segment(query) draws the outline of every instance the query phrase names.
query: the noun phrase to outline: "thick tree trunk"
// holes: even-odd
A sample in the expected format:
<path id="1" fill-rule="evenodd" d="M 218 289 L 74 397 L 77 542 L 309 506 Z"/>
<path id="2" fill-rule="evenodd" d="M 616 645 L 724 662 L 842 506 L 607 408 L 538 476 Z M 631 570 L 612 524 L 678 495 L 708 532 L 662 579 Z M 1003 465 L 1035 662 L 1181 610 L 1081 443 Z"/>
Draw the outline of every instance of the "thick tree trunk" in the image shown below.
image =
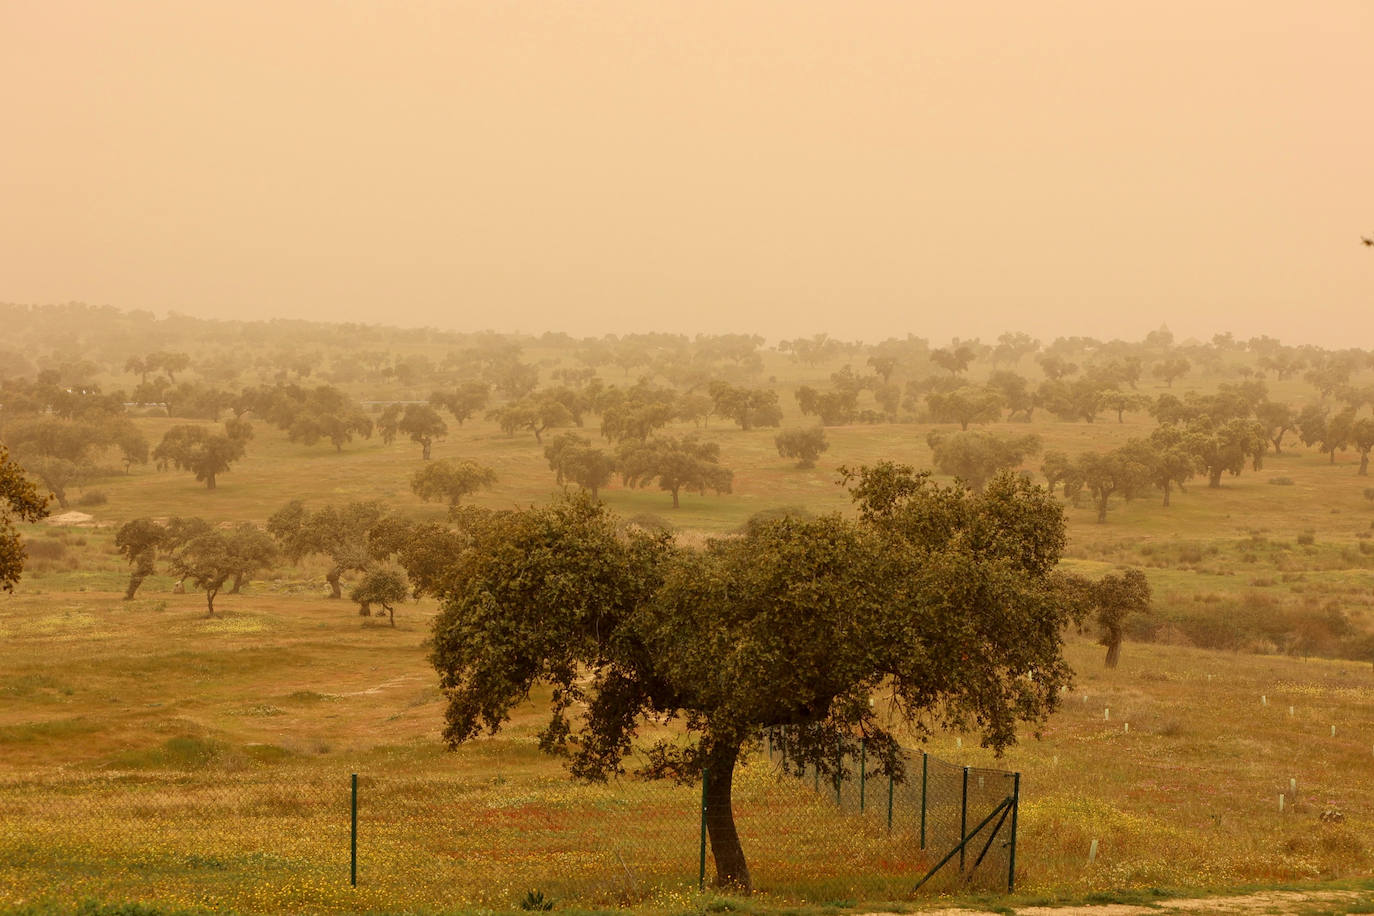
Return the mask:
<path id="1" fill-rule="evenodd" d="M 1223 471 L 1221 468 L 1214 471 L 1209 471 L 1209 488 L 1220 488 L 1220 482 Z"/>
<path id="2" fill-rule="evenodd" d="M 232 594 L 240 594 L 241 589 L 244 579 L 244 573 L 236 573 L 234 576 L 233 583 L 229 593 Z"/>
<path id="3" fill-rule="evenodd" d="M 213 474 L 207 476 L 206 481 L 207 489 L 211 490 L 216 489 L 216 476 Z"/>
<path id="4" fill-rule="evenodd" d="M 1171 482 L 1165 481 L 1163 488 L 1163 507 L 1170 507 L 1171 489 Z"/>
<path id="5" fill-rule="evenodd" d="M 1368 476 L 1369 451 L 1361 451 L 1361 460 L 1358 472 L 1358 475 L 1363 476 Z"/>
<path id="6" fill-rule="evenodd" d="M 206 595 L 207 601 L 207 617 L 215 617 L 213 604 L 217 590 L 213 589 L 207 589 Z"/>
<path id="7" fill-rule="evenodd" d="M 1107 520 L 1108 502 L 1111 494 L 1106 494 L 1097 499 L 1098 510 L 1097 519 L 1097 523 L 1103 523 Z"/>
<path id="8" fill-rule="evenodd" d="M 1119 662 L 1121 646 L 1121 641 L 1117 640 L 1108 645 L 1105 661 L 1106 668 L 1116 668 Z"/>
<path id="9" fill-rule="evenodd" d="M 123 600 L 127 601 L 132 600 L 136 592 L 142 583 L 145 577 L 137 573 L 132 574 Z"/>
<path id="10" fill-rule="evenodd" d="M 326 578 L 331 588 L 331 599 L 340 599 L 342 598 L 340 581 L 342 570 L 336 567 L 326 573 Z"/>
<path id="11" fill-rule="evenodd" d="M 709 755 L 709 773 L 705 793 L 705 818 L 712 854 L 716 867 L 715 886 L 748 894 L 753 890 L 745 857 L 734 820 L 731 800 L 733 772 L 738 755 L 738 746 L 717 747 Z"/>
<path id="12" fill-rule="evenodd" d="M 679 488 L 672 488 L 671 492 L 673 501 L 673 508 L 678 510 L 679 506 Z"/>
<path id="13" fill-rule="evenodd" d="M 422 460 L 430 460 L 431 456 L 431 448 L 432 444 L 430 440 L 424 440 L 422 443 Z"/>

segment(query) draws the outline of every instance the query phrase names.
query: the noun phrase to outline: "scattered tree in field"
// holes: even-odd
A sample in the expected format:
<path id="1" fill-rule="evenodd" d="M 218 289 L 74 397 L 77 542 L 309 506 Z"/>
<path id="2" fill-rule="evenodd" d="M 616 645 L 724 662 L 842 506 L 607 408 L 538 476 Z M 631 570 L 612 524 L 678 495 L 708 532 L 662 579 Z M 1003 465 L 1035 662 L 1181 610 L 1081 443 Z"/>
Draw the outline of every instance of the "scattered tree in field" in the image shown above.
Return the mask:
<path id="1" fill-rule="evenodd" d="M 445 502 L 451 507 L 457 506 L 463 498 L 481 489 L 492 487 L 496 481 L 495 471 L 467 460 L 461 461 L 444 459 L 427 465 L 415 472 L 411 480 L 411 490 L 424 501 Z"/>
<path id="2" fill-rule="evenodd" d="M 537 443 L 542 444 L 542 433 L 552 427 L 566 426 L 575 422 L 575 417 L 564 400 L 549 392 L 536 392 L 487 413 L 487 419 L 495 421 L 509 437 L 519 430 L 527 430 L 533 433 Z"/>
<path id="3" fill-rule="evenodd" d="M 1041 444 L 1038 436 L 1000 437 L 982 430 L 952 432 L 933 431 L 927 435 L 927 443 L 932 449 L 936 470 L 953 476 L 975 492 L 980 493 L 988 481 L 1000 472 L 1017 467 L 1030 456 L 1039 452 Z"/>
<path id="4" fill-rule="evenodd" d="M 1024 377 L 1007 370 L 998 370 L 989 377 L 988 388 L 999 395 L 1002 403 L 1008 410 L 1008 420 L 1015 419 L 1019 414 L 1026 422 L 1030 422 L 1034 409 L 1040 405 L 1036 393 L 1030 390 L 1029 383 Z"/>
<path id="5" fill-rule="evenodd" d="M 1107 388 L 1103 393 L 1101 402 L 1103 408 L 1115 412 L 1118 418 L 1118 423 L 1124 423 L 1124 412 L 1144 408 L 1151 402 L 1144 396 Z"/>
<path id="6" fill-rule="evenodd" d="M 994 365 L 1014 365 L 1020 362 L 1024 357 L 1032 354 L 1040 349 L 1040 341 L 1023 332 L 1006 332 L 998 336 L 998 342 L 992 351 L 991 358 Z"/>
<path id="7" fill-rule="evenodd" d="M 205 592 L 207 605 L 207 617 L 214 617 L 214 600 L 227 582 L 243 565 L 243 559 L 237 555 L 225 534 L 216 530 L 211 530 L 190 539 L 170 557 L 170 567 L 180 581 L 190 581 L 197 589 Z"/>
<path id="8" fill-rule="evenodd" d="M 610 482 L 616 467 L 615 458 L 604 450 L 593 447 L 589 439 L 573 433 L 565 433 L 553 438 L 543 451 L 551 470 L 555 471 L 557 483 L 561 486 L 569 482 L 574 483 L 590 492 L 593 499 L 598 499 L 600 488 Z"/>
<path id="9" fill-rule="evenodd" d="M 1258 443 L 1265 442 L 1264 437 L 1256 431 L 1253 423 L 1240 419 L 1233 419 L 1217 427 L 1203 419 L 1188 426 L 1188 441 L 1208 477 L 1208 487 L 1214 489 L 1219 488 L 1222 475 L 1229 472 L 1233 476 L 1238 476 L 1243 470 L 1246 457 L 1252 454 Z"/>
<path id="10" fill-rule="evenodd" d="M 1078 463 L 1085 486 L 1091 495 L 1097 508 L 1097 523 L 1106 522 L 1109 500 L 1116 494 L 1131 500 L 1145 491 L 1152 485 L 1152 476 L 1147 454 L 1142 454 L 1140 450 L 1123 447 L 1106 453 L 1087 453 L 1079 457 Z"/>
<path id="11" fill-rule="evenodd" d="M 840 425 L 852 422 L 857 411 L 857 390 L 841 390 L 826 392 L 821 392 L 810 386 L 802 386 L 795 392 L 795 397 L 803 414 L 817 416 L 824 426 Z"/>
<path id="12" fill-rule="evenodd" d="M 288 504 L 269 518 L 266 528 L 291 562 L 297 562 L 308 555 L 319 554 L 328 558 L 332 564 L 326 575 L 333 599 L 342 599 L 341 578 L 347 571 L 364 572 L 376 558 L 371 542 L 372 531 L 385 514 L 382 507 L 376 502 L 353 502 L 340 507 L 329 505 L 313 512 L 298 500 Z"/>
<path id="13" fill-rule="evenodd" d="M 644 441 L 654 432 L 670 423 L 678 413 L 678 395 L 671 389 L 659 388 L 646 384 L 640 384 L 628 389 L 612 388 L 602 393 L 597 406 L 602 415 L 601 432 L 602 436 L 615 442 L 630 440 Z"/>
<path id="14" fill-rule="evenodd" d="M 1284 435 L 1297 424 L 1297 417 L 1290 406 L 1286 404 L 1265 400 L 1257 405 L 1255 411 L 1257 419 L 1264 427 L 1265 435 L 1273 445 L 1275 455 L 1281 455 L 1281 445 Z"/>
<path id="15" fill-rule="evenodd" d="M 1322 453 L 1330 453 L 1330 460 L 1333 465 L 1335 448 L 1327 448 L 1329 411 L 1320 405 L 1309 404 L 1302 409 L 1295 421 L 1300 440 L 1306 446 L 1319 445 Z"/>
<path id="16" fill-rule="evenodd" d="M 813 467 L 820 454 L 828 450 L 829 445 L 823 426 L 784 430 L 775 437 L 775 445 L 780 457 L 797 459 L 797 468 L 804 469 Z"/>
<path id="17" fill-rule="evenodd" d="M 1046 451 L 1041 470 L 1046 479 L 1047 490 L 1052 493 L 1062 485 L 1064 497 L 1077 504 L 1084 483 L 1081 467 L 1064 452 L 1057 450 Z"/>
<path id="18" fill-rule="evenodd" d="M 999 419 L 1003 402 L 999 392 L 991 388 L 977 388 L 966 386 L 947 392 L 932 392 L 925 397 L 933 419 L 939 422 L 957 422 L 962 430 L 967 430 L 970 423 L 987 423 Z"/>
<path id="19" fill-rule="evenodd" d="M 1349 427 L 1349 440 L 1360 456 L 1360 465 L 1357 473 L 1361 476 L 1367 476 L 1371 449 L 1374 449 L 1374 419 L 1367 417 L 1362 417 L 1353 421 Z"/>
<path id="20" fill-rule="evenodd" d="M 1159 427 L 1151 433 L 1147 444 L 1152 453 L 1148 464 L 1151 481 L 1163 494 L 1163 506 L 1170 507 L 1172 490 L 1176 485 L 1181 492 L 1191 478 L 1205 469 L 1198 455 L 1201 448 L 1190 440 L 1189 434 L 1176 426 L 1167 425 Z"/>
<path id="21" fill-rule="evenodd" d="M 50 415 L 35 415 L 20 418 L 7 424 L 4 431 L 5 440 L 27 471 L 37 477 L 49 489 L 61 508 L 68 508 L 67 488 L 80 483 L 93 471 L 92 456 L 98 449 L 110 444 L 107 424 Z"/>
<path id="22" fill-rule="evenodd" d="M 48 496 L 40 494 L 36 487 L 27 479 L 24 469 L 10 458 L 7 448 L 0 443 L 0 589 L 11 591 L 20 579 L 26 557 L 23 540 L 14 526 L 14 521 L 35 522 L 48 515 Z"/>
<path id="23" fill-rule="evenodd" d="M 259 570 L 270 567 L 276 558 L 277 548 L 270 535 L 250 522 L 241 522 L 224 534 L 232 555 L 238 563 L 233 572 L 230 594 L 239 594 L 243 585 L 247 583 Z"/>
<path id="24" fill-rule="evenodd" d="M 452 414 L 460 427 L 478 411 L 486 407 L 490 394 L 490 385 L 484 382 L 470 381 L 459 385 L 456 389 L 436 391 L 430 395 L 429 401 L 432 406 L 445 408 Z"/>
<path id="25" fill-rule="evenodd" d="M 955 376 L 966 371 L 976 355 L 972 348 L 966 345 L 932 350 L 929 357 L 931 362 Z"/>
<path id="26" fill-rule="evenodd" d="M 1037 388 L 1036 397 L 1043 407 L 1063 420 L 1093 423 L 1104 408 L 1106 396 L 1111 389 L 1104 387 L 1098 379 L 1086 376 L 1069 381 L 1047 379 Z"/>
<path id="27" fill-rule="evenodd" d="M 657 480 L 659 488 L 672 494 L 673 508 L 679 508 L 679 493 L 683 488 L 703 494 L 708 488 L 718 493 L 730 493 L 734 472 L 719 465 L 720 450 L 718 443 L 698 441 L 693 435 L 683 436 L 658 436 L 644 443 L 628 442 L 623 444 L 617 458 L 617 466 L 626 485 L 639 488 Z"/>
<path id="28" fill-rule="evenodd" d="M 358 604 L 361 616 L 372 616 L 372 605 L 378 605 L 388 614 L 391 626 L 395 627 L 394 616 L 395 605 L 404 602 L 409 595 L 409 586 L 403 573 L 396 570 L 385 568 L 375 568 L 367 571 L 350 593 L 350 599 Z"/>
<path id="29" fill-rule="evenodd" d="M 242 457 L 245 450 L 243 440 L 224 434 L 213 433 L 205 427 L 189 425 L 180 425 L 170 428 L 153 453 L 153 458 L 162 464 L 171 463 L 180 469 L 192 472 L 198 481 L 203 481 L 208 489 L 215 489 L 217 485 L 217 476 L 228 471 L 233 463 Z"/>
<path id="30" fill-rule="evenodd" d="M 1080 367 L 1075 363 L 1069 361 L 1061 355 L 1049 353 L 1038 356 L 1037 360 L 1046 378 L 1052 381 L 1058 381 L 1078 372 Z"/>
<path id="31" fill-rule="evenodd" d="M 447 426 L 434 408 L 426 404 L 390 404 L 379 417 L 376 426 L 386 444 L 390 444 L 398 433 L 404 434 L 422 447 L 422 460 L 430 460 L 433 441 L 447 436 Z"/>
<path id="32" fill-rule="evenodd" d="M 1188 359 L 1181 357 L 1174 357 L 1159 361 L 1152 369 L 1151 373 L 1154 377 L 1163 380 L 1167 387 L 1171 388 L 1174 381 L 1186 375 L 1192 367 Z"/>
<path id="33" fill-rule="evenodd" d="M 781 424 L 782 412 L 776 392 L 767 388 L 752 389 L 734 386 L 724 381 L 718 380 L 710 383 L 708 391 L 713 403 L 713 414 L 735 421 L 744 431 L 759 427 L 777 427 Z"/>
<path id="34" fill-rule="evenodd" d="M 1127 620 L 1133 614 L 1148 615 L 1151 611 L 1151 589 L 1141 570 L 1131 569 L 1119 575 L 1108 574 L 1097 582 L 1097 619 L 1101 630 L 1100 643 L 1106 648 L 1105 667 L 1117 668 Z"/>
<path id="35" fill-rule="evenodd" d="M 836 746 L 864 738 L 872 772 L 905 779 L 894 724 L 869 699 L 881 687 L 904 726 L 926 734 L 935 727 L 983 729 L 983 743 L 998 751 L 1015 742 L 1018 722 L 1044 722 L 1072 675 L 1062 655 L 1063 630 L 1073 621 L 1050 576 L 1064 546 L 1063 513 L 1040 488 L 1004 475 L 978 496 L 960 488 L 939 488 L 907 467 L 885 465 L 848 474 L 860 518 L 783 519 L 754 526 L 748 534 L 693 552 L 646 533 L 622 529 L 604 508 L 586 499 L 518 512 L 488 513 L 468 523 L 469 545 L 456 556 L 435 624 L 431 659 L 448 700 L 444 738 L 451 747 L 503 726 L 536 685 L 552 686 L 554 703 L 539 743 L 548 752 L 567 754 L 573 777 L 600 781 L 623 771 L 641 723 L 671 714 L 685 723 L 686 741 L 660 741 L 643 749 L 643 776 L 686 780 L 710 769 L 702 804 L 719 886 L 750 892 L 752 880 L 731 807 L 735 763 L 772 726 L 789 726 L 789 758 L 834 773 Z"/>
<path id="36" fill-rule="evenodd" d="M 147 517 L 131 520 L 120 527 L 115 536 L 115 547 L 126 559 L 131 567 L 130 579 L 123 600 L 132 600 L 144 580 L 155 572 L 156 552 L 165 542 L 168 530 L 162 525 Z"/>

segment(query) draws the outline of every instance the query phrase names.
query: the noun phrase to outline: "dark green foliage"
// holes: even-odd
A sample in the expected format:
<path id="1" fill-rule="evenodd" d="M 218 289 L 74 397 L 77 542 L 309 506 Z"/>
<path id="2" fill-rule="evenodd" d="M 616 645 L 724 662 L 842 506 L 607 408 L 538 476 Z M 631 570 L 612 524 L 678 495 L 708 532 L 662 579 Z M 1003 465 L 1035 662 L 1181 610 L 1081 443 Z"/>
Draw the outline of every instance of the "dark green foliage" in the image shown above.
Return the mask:
<path id="1" fill-rule="evenodd" d="M 48 515 L 47 498 L 27 479 L 23 468 L 10 459 L 8 451 L 4 445 L 0 445 L 0 590 L 12 591 L 21 576 L 26 555 L 22 539 L 13 525 L 15 520 L 34 522 Z"/>

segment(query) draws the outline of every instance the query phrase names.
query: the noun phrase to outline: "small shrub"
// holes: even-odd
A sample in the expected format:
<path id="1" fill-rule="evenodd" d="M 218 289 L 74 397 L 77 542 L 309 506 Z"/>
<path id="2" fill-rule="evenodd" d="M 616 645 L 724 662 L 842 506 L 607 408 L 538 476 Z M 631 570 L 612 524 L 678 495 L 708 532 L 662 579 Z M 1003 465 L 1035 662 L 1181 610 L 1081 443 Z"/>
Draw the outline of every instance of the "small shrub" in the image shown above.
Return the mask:
<path id="1" fill-rule="evenodd" d="M 553 902 L 545 898 L 544 894 L 538 890 L 530 890 L 519 903 L 519 909 L 526 911 L 548 911 L 553 909 Z"/>
<path id="2" fill-rule="evenodd" d="M 98 490 L 91 490 L 85 492 L 75 500 L 75 505 L 82 507 L 91 507 L 104 505 L 108 502 L 108 498 L 104 491 Z"/>
<path id="3" fill-rule="evenodd" d="M 1369 488 L 1364 488 L 1362 492 L 1365 499 L 1372 501 L 1374 501 L 1374 486 Z"/>
<path id="4" fill-rule="evenodd" d="M 1296 540 L 1297 543 L 1302 546 L 1312 546 L 1315 542 L 1315 532 L 1308 530 L 1297 535 Z"/>
<path id="5" fill-rule="evenodd" d="M 1277 486 L 1291 486 L 1295 483 L 1292 478 L 1285 476 L 1279 476 L 1268 479 L 1269 484 Z"/>

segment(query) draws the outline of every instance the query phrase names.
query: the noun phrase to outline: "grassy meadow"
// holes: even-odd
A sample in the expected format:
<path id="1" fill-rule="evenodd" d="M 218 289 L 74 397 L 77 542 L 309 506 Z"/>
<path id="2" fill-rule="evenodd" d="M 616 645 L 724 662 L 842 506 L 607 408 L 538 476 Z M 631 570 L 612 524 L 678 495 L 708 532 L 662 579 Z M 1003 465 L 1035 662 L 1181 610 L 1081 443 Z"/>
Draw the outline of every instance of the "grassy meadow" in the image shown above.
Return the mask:
<path id="1" fill-rule="evenodd" d="M 630 782 L 601 788 L 575 785 L 534 744 L 545 698 L 535 695 L 507 730 L 449 753 L 439 743 L 443 704 L 425 650 L 432 603 L 399 607 L 394 629 L 326 596 L 322 564 L 278 568 L 215 603 L 219 618 L 205 619 L 203 595 L 174 593 L 167 575 L 149 577 L 133 602 L 120 601 L 129 570 L 112 545 L 114 525 L 142 516 L 261 522 L 284 503 L 375 499 L 414 518 L 444 519 L 445 508 L 419 501 L 408 489 L 421 449 L 405 439 L 303 447 L 261 422 L 245 457 L 209 491 L 189 474 L 138 467 L 88 483 L 88 527 L 26 526 L 31 562 L 22 584 L 0 607 L 0 909 L 40 908 L 83 898 L 259 913 L 513 909 L 534 889 L 562 906 L 682 912 L 725 906 L 764 908 L 861 901 L 899 901 L 929 863 L 904 832 L 892 837 L 872 818 L 847 817 L 756 754 L 736 778 L 738 814 L 758 893 L 751 903 L 724 903 L 697 891 L 697 788 Z M 1170 891 L 1191 893 L 1364 878 L 1374 872 L 1374 668 L 1365 660 L 1282 654 L 1284 633 L 1305 627 L 1318 650 L 1339 628 L 1374 631 L 1374 506 L 1349 452 L 1331 462 L 1288 435 L 1283 452 L 1213 490 L 1197 479 L 1165 509 L 1156 498 L 1114 503 L 1105 525 L 1088 504 L 1069 506 L 1068 568 L 1097 575 L 1123 565 L 1143 567 L 1154 590 L 1156 615 L 1135 623 L 1119 668 L 1106 670 L 1092 634 L 1069 636 L 1077 683 L 1038 739 L 1028 734 L 999 761 L 978 748 L 976 735 L 939 735 L 926 749 L 953 762 L 1022 772 L 1017 902 Z M 845 512 L 837 467 L 890 459 L 929 466 L 928 423 L 828 427 L 829 449 L 810 471 L 777 456 L 772 429 L 746 431 L 714 419 L 705 430 L 735 474 L 732 494 L 683 494 L 679 511 L 661 490 L 608 486 L 601 496 L 621 516 L 657 515 L 690 540 L 731 533 L 755 512 L 780 506 Z M 533 435 L 509 436 L 478 418 L 447 437 L 434 445 L 434 458 L 469 458 L 496 470 L 498 484 L 469 501 L 490 508 L 542 503 L 558 489 Z M 993 431 L 1037 432 L 1046 448 L 1077 454 L 1148 434 L 1155 421 L 1143 413 L 1068 424 L 1038 411 L 1032 424 L 993 424 Z M 771 351 L 765 369 L 782 395 L 786 427 L 804 424 L 791 393 L 801 384 L 821 383 L 839 364 L 807 369 Z M 348 886 L 348 774 L 361 775 L 359 886 Z M 1311 389 L 1297 381 L 1271 384 L 1271 396 L 1300 403 Z M 915 902 L 978 896 L 945 882 Z M 138 418 L 151 443 L 181 420 Z M 1218 377 L 1178 381 L 1175 392 L 1214 390 Z"/>

